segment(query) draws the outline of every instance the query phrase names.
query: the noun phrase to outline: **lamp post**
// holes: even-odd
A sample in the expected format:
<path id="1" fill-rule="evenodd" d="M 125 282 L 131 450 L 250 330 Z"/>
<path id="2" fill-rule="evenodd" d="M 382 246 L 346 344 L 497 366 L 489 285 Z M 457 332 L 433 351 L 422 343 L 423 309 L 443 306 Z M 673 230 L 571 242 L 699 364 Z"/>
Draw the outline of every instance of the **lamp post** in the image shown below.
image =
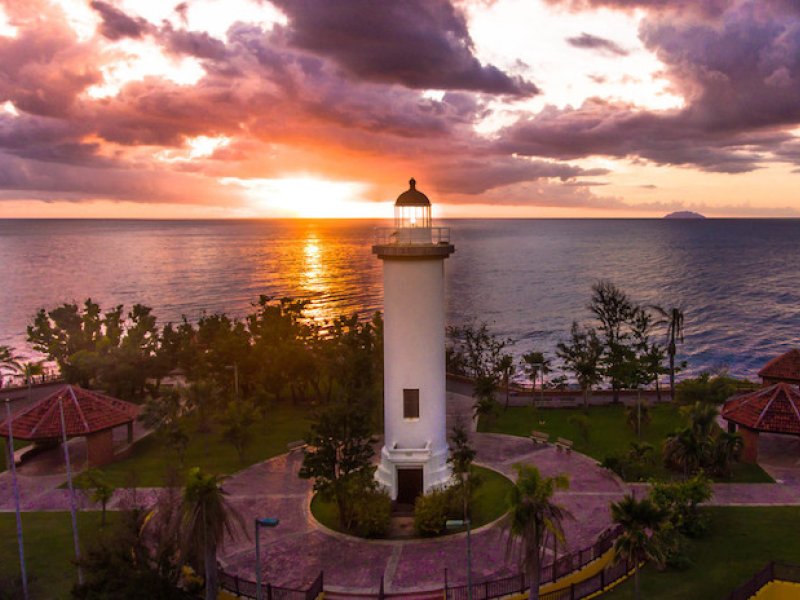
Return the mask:
<path id="1" fill-rule="evenodd" d="M 468 596 L 468 600 L 472 600 L 473 596 L 471 569 L 471 523 L 470 519 L 466 519 L 462 520 L 446 520 L 446 528 L 452 530 L 459 529 L 466 526 L 467 534 L 467 576 Z"/>
<path id="2" fill-rule="evenodd" d="M 255 524 L 256 559 L 256 564 L 255 568 L 256 574 L 256 596 L 257 600 L 262 600 L 261 570 L 260 549 L 260 527 L 272 528 L 277 527 L 279 523 L 279 519 L 275 518 L 257 518 L 254 520 Z"/>
<path id="3" fill-rule="evenodd" d="M 9 433 L 8 444 L 9 469 L 12 475 L 12 484 L 15 503 L 16 522 L 19 554 L 21 575 L 23 591 L 23 596 L 25 600 L 29 599 L 28 590 L 26 568 L 24 549 L 23 534 L 20 510 L 20 499 L 18 483 L 16 472 L 14 453 L 14 443 L 12 421 L 12 415 L 10 407 L 10 399 L 5 399 L 6 413 L 6 421 Z"/>

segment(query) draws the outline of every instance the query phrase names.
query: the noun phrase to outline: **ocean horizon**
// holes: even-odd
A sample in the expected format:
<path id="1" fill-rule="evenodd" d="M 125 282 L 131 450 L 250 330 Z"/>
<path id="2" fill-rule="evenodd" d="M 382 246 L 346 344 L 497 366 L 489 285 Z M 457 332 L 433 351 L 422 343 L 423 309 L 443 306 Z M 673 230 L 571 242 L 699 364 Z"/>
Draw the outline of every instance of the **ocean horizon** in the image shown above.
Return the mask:
<path id="1" fill-rule="evenodd" d="M 572 321 L 586 322 L 591 285 L 602 278 L 613 281 L 639 303 L 682 306 L 686 312 L 686 339 L 678 354 L 689 361 L 688 373 L 726 369 L 736 376 L 753 377 L 766 360 L 800 344 L 800 219 L 600 219 L 443 219 L 435 224 L 450 228 L 456 252 L 445 264 L 448 324 L 457 324 L 473 319 L 488 322 L 496 334 L 516 341 L 510 350 L 518 356 L 535 348 L 553 356 L 557 342 L 565 339 Z M 373 228 L 388 221 L 368 219 L 0 219 L 0 342 L 28 353 L 24 330 L 38 309 L 91 298 L 105 307 L 141 303 L 152 307 L 161 324 L 218 312 L 242 317 L 261 294 L 309 299 L 307 316 L 322 320 L 355 312 L 366 316 L 383 307 L 380 262 L 371 252 Z"/>

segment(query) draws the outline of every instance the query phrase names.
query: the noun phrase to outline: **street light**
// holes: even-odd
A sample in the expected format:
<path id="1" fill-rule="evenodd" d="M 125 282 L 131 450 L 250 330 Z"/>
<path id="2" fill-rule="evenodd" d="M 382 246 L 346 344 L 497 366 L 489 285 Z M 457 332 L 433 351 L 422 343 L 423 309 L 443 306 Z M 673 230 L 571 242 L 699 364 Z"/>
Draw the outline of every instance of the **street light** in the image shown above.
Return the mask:
<path id="1" fill-rule="evenodd" d="M 460 529 L 466 526 L 467 534 L 467 576 L 468 596 L 468 600 L 472 600 L 473 595 L 471 571 L 471 523 L 470 519 L 466 519 L 462 520 L 446 520 L 446 528 L 450 530 Z"/>
<path id="2" fill-rule="evenodd" d="M 256 596 L 257 600 L 262 600 L 261 572 L 260 547 L 260 527 L 272 528 L 277 527 L 279 523 L 279 519 L 275 518 L 255 518 L 255 525 L 256 551 Z"/>

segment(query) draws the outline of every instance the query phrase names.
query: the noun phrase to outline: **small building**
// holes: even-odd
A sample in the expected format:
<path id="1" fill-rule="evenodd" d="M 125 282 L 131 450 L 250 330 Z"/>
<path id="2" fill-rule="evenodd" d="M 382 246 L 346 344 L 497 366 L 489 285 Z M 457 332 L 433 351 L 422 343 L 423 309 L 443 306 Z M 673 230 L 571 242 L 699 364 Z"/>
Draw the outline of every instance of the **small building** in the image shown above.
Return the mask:
<path id="1" fill-rule="evenodd" d="M 729 428 L 734 424 L 743 438 L 744 446 L 742 461 L 750 463 L 758 462 L 758 436 L 760 432 L 795 435 L 800 436 L 800 388 L 784 382 L 780 382 L 754 391 L 733 397 L 726 401 L 720 415 L 728 422 Z"/>
<path id="2" fill-rule="evenodd" d="M 12 420 L 14 439 L 44 443 L 61 443 L 66 429 L 66 438 L 85 437 L 87 444 L 87 455 L 89 467 L 101 466 L 112 462 L 115 457 L 113 429 L 126 425 L 128 446 L 133 442 L 133 423 L 139 412 L 139 405 L 117 399 L 98 392 L 87 390 L 75 385 L 64 385 L 51 394 L 13 416 Z M 9 438 L 9 424 L 6 420 L 0 426 L 0 437 Z M 61 407 L 63 407 L 63 426 L 62 428 Z"/>
<path id="3" fill-rule="evenodd" d="M 789 383 L 800 387 L 800 349 L 793 349 L 772 359 L 758 372 L 758 376 L 761 377 L 764 385 L 770 385 L 781 382 Z"/>

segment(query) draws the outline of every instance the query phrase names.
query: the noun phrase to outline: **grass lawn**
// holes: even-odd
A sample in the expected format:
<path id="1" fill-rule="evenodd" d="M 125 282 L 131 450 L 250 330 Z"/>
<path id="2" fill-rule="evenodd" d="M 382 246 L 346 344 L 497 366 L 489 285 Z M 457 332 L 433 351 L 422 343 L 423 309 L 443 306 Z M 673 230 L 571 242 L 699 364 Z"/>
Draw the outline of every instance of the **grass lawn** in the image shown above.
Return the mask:
<path id="1" fill-rule="evenodd" d="M 705 509 L 712 518 L 710 530 L 704 538 L 690 541 L 688 554 L 694 564 L 685 571 L 668 570 L 661 573 L 649 565 L 640 573 L 642 597 L 650 600 L 723 599 L 735 588 L 746 581 L 771 560 L 800 564 L 800 546 L 797 542 L 797 532 L 800 528 L 800 510 L 795 507 L 721 507 Z M 633 582 L 630 580 L 601 597 L 610 600 L 633 600 Z"/>
<path id="2" fill-rule="evenodd" d="M 573 441 L 575 450 L 601 461 L 608 456 L 628 452 L 631 443 L 639 440 L 632 429 L 627 426 L 623 405 L 591 406 L 588 412 L 590 423 L 589 440 L 582 439 L 576 426 L 569 422 L 570 416 L 583 414 L 583 409 L 533 409 L 529 407 L 512 407 L 507 410 L 502 410 L 490 425 L 482 418 L 479 424 L 479 431 L 504 433 L 528 437 L 532 430 L 547 432 L 552 438 L 563 437 Z M 652 444 L 658 456 L 667 435 L 684 426 L 684 420 L 676 406 L 668 404 L 650 406 L 651 423 L 643 428 L 641 441 Z M 725 481 L 760 483 L 773 481 L 758 465 L 735 465 L 733 478 Z M 669 479 L 674 476 L 658 459 L 652 470 L 652 477 L 658 479 Z"/>
<path id="3" fill-rule="evenodd" d="M 176 470 L 182 484 L 183 474 L 189 468 L 199 466 L 206 472 L 218 474 L 231 474 L 253 464 L 285 452 L 287 443 L 302 439 L 311 426 L 307 408 L 283 404 L 271 407 L 266 420 L 257 422 L 253 427 L 252 441 L 245 454 L 245 460 L 241 462 L 233 446 L 221 438 L 217 430 L 202 434 L 197 431 L 197 419 L 192 413 L 185 418 L 185 424 L 189 439 L 183 467 L 179 466 L 178 457 L 157 433 L 140 440 L 134 445 L 130 456 L 100 469 L 109 481 L 117 487 L 128 486 L 147 487 L 164 485 L 169 471 Z M 84 477 L 77 477 L 75 485 L 87 485 Z"/>
<path id="4" fill-rule="evenodd" d="M 26 561 L 29 583 L 30 597 L 38 599 L 62 599 L 70 597 L 70 591 L 77 577 L 75 566 L 70 562 L 74 557 L 72 533 L 70 516 L 68 512 L 35 512 L 22 514 Z M 0 547 L 0 589 L 6 589 L 10 582 L 19 580 L 19 558 L 16 540 L 16 523 L 14 513 L 1 513 L 0 518 L 0 536 L 4 540 Z M 100 530 L 100 512 L 79 512 L 78 519 L 82 548 L 86 548 L 92 535 Z M 109 522 L 115 518 L 116 513 L 107 513 Z"/>
<path id="5" fill-rule="evenodd" d="M 480 485 L 472 491 L 471 505 L 472 513 L 472 527 L 476 528 L 491 522 L 503 515 L 508 509 L 508 496 L 513 485 L 511 481 L 501 474 L 495 471 L 481 467 L 473 466 L 473 473 L 480 478 Z M 317 520 L 327 527 L 336 531 L 344 531 L 339 525 L 339 511 L 334 501 L 326 501 L 316 494 L 311 501 L 311 511 Z"/>

